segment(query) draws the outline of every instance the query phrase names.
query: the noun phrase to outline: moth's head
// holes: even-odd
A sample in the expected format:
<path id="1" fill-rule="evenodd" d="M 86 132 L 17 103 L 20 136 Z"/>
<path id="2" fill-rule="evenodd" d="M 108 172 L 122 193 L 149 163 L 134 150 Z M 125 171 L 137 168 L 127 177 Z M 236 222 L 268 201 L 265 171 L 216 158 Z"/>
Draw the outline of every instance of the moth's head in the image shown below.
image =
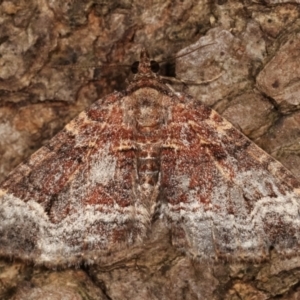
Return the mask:
<path id="1" fill-rule="evenodd" d="M 141 51 L 140 56 L 140 61 L 136 61 L 132 64 L 131 69 L 132 73 L 137 74 L 144 76 L 144 75 L 149 76 L 153 75 L 153 73 L 157 73 L 159 70 L 159 64 L 154 60 L 150 60 L 149 55 L 146 49 L 144 47 Z"/>

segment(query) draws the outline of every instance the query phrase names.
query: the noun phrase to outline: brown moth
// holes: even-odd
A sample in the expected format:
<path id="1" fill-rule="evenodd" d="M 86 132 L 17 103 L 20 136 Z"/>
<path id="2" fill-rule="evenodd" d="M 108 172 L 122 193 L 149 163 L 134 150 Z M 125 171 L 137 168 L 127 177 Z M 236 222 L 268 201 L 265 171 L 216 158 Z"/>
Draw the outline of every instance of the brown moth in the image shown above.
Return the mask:
<path id="1" fill-rule="evenodd" d="M 171 232 L 172 244 L 194 257 L 205 259 L 229 258 L 236 259 L 259 259 L 268 254 L 270 247 L 287 255 L 299 253 L 300 221 L 299 211 L 300 201 L 300 184 L 283 166 L 258 147 L 213 110 L 197 102 L 191 97 L 182 93 L 176 93 L 168 87 L 152 69 L 156 67 L 155 62 L 149 60 L 147 52 L 143 49 L 135 77 L 125 91 L 113 93 L 95 103 L 71 122 L 46 145 L 32 155 L 28 161 L 18 166 L 0 186 L 0 255 L 16 257 L 40 264 L 74 264 L 83 260 L 92 263 L 101 255 L 122 247 L 136 245 L 146 240 L 154 220 L 160 217 Z"/>

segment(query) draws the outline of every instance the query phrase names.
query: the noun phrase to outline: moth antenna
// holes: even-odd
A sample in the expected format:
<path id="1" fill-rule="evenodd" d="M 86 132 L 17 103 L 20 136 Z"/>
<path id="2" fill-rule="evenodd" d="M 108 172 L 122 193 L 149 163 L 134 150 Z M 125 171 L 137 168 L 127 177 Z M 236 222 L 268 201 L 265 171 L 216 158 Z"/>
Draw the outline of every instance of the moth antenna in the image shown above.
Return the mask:
<path id="1" fill-rule="evenodd" d="M 184 80 L 173 77 L 164 76 L 160 75 L 160 78 L 167 81 L 175 83 L 193 85 L 197 85 L 206 84 L 216 80 L 222 76 L 223 74 L 223 72 L 222 72 L 213 78 L 206 80 L 202 81 L 198 81 Z M 167 60 L 163 60 L 156 63 L 161 63 L 176 59 L 190 54 L 200 49 L 217 43 L 210 43 L 208 44 L 199 46 L 194 49 L 180 55 L 174 56 Z"/>
<path id="2" fill-rule="evenodd" d="M 52 65 L 51 68 L 60 69 L 78 70 L 82 69 L 100 69 L 104 70 L 109 67 L 128 68 L 132 67 L 130 65 L 120 64 L 104 64 L 100 66 L 94 65 L 85 65 L 75 64 L 71 64 L 69 65 Z M 98 81 L 96 80 L 86 80 L 90 82 L 93 81 Z"/>
<path id="3" fill-rule="evenodd" d="M 50 67 L 54 68 L 58 68 L 65 69 L 63 68 L 70 69 L 83 69 L 94 68 L 111 67 L 125 67 L 129 68 L 131 67 L 130 65 L 120 64 L 104 64 L 100 66 L 92 65 L 86 65 L 73 64 L 69 65 L 53 65 Z"/>
<path id="4" fill-rule="evenodd" d="M 205 45 L 200 45 L 202 46 L 197 47 L 194 49 L 182 54 L 175 56 L 168 58 L 170 59 L 166 59 L 159 61 L 156 62 L 161 63 L 167 62 L 171 60 L 174 60 L 178 58 L 183 57 L 192 53 L 198 50 L 199 49 L 215 44 L 216 44 L 215 41 L 214 43 L 210 43 Z"/>
<path id="5" fill-rule="evenodd" d="M 192 85 L 197 85 L 206 84 L 216 80 L 222 76 L 223 74 L 223 72 L 222 72 L 213 78 L 207 80 L 201 81 L 197 81 L 185 80 L 173 77 L 164 76 L 160 76 L 161 79 L 169 81 L 175 83 L 185 84 Z"/>

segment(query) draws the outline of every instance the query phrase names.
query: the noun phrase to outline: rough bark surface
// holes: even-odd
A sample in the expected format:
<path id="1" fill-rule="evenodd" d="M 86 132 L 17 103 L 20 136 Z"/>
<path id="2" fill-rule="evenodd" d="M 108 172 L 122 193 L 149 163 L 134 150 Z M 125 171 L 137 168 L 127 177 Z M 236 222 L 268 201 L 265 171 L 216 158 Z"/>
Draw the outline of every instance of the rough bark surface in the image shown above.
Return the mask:
<path id="1" fill-rule="evenodd" d="M 182 84 L 176 83 L 173 87 L 185 91 L 204 103 L 214 108 L 256 143 L 281 162 L 300 179 L 300 108 L 299 57 L 300 7 L 297 0 L 281 1 L 195 1 L 191 0 L 179 1 L 142 0 L 138 1 L 36 1 L 1 1 L 0 9 L 0 182 L 18 164 L 39 148 L 64 126 L 68 121 L 93 102 L 115 90 L 121 90 L 127 85 L 126 79 L 130 73 L 129 65 L 139 57 L 139 48 L 144 45 L 157 61 L 163 60 L 161 72 L 165 75 L 174 75 L 175 55 L 197 50 L 176 60 L 176 76 L 187 83 Z M 231 262 L 209 264 L 191 260 L 171 247 L 168 233 L 158 228 L 151 238 L 147 248 L 130 253 L 121 262 L 114 258 L 102 265 L 84 266 L 61 270 L 51 270 L 13 261 L 0 260 L 0 299 L 232 299 L 300 299 L 300 259 L 283 257 L 274 253 L 268 262 L 239 263 Z"/>

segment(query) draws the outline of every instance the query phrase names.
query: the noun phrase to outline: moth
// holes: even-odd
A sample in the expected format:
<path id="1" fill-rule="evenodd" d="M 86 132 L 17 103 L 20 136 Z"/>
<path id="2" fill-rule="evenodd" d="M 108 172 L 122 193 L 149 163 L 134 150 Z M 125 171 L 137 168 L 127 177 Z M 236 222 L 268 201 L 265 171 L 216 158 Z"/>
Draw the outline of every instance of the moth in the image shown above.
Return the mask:
<path id="1" fill-rule="evenodd" d="M 1 185 L 0 194 L 0 255 L 15 257 L 41 264 L 74 264 L 80 260 L 92 261 L 102 253 L 139 244 L 146 240 L 153 223 L 159 217 L 171 231 L 172 245 L 192 256 L 201 259 L 260 259 L 268 255 L 270 248 L 287 255 L 299 254 L 300 218 L 299 214 L 300 200 L 300 185 L 293 175 L 214 111 L 185 94 L 175 92 L 166 85 L 152 69 L 156 69 L 156 63 L 150 60 L 147 52 L 143 49 L 137 68 L 137 74 L 124 92 L 115 92 L 96 102 L 72 121 L 48 143 L 15 169 Z"/>

